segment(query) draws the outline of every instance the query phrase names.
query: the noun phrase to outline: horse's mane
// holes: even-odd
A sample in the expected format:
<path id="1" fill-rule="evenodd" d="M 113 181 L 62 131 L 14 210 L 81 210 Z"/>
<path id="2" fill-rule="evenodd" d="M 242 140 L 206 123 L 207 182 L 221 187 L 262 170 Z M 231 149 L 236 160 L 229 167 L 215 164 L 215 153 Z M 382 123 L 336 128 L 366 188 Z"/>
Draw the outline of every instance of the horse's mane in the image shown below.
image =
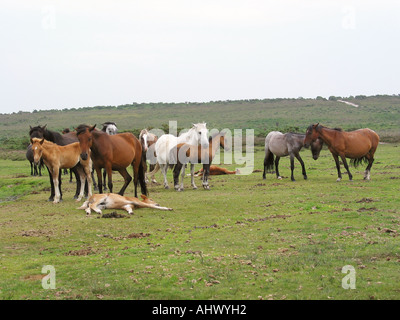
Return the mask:
<path id="1" fill-rule="evenodd" d="M 317 132 L 318 131 L 321 129 L 326 129 L 338 131 L 340 132 L 344 130 L 341 128 L 336 128 L 338 127 L 333 128 L 329 128 L 325 126 L 321 125 L 318 124 L 316 128 Z M 312 123 L 307 129 L 307 131 L 312 129 L 313 125 Z"/>
<path id="2" fill-rule="evenodd" d="M 76 129 L 76 134 L 79 135 L 83 133 L 89 128 L 90 128 L 90 126 L 85 124 L 83 124 L 79 125 Z"/>

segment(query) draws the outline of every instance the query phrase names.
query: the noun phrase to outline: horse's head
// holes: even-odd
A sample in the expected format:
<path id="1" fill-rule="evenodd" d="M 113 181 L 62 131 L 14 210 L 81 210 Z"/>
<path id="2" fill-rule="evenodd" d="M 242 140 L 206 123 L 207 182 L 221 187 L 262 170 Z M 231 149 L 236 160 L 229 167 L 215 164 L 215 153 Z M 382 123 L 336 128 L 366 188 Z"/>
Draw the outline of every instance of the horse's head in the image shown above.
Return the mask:
<path id="1" fill-rule="evenodd" d="M 43 126 L 39 126 L 41 125 L 33 127 L 31 125 L 30 128 L 29 134 L 30 138 L 43 138 L 45 134 L 46 130 L 46 128 L 47 124 L 42 127 Z"/>
<path id="2" fill-rule="evenodd" d="M 103 131 L 110 135 L 113 135 L 118 133 L 118 130 L 115 122 L 106 122 L 102 124 L 103 126 L 102 131 Z"/>
<path id="3" fill-rule="evenodd" d="M 30 141 L 32 145 L 32 149 L 34 161 L 35 165 L 38 165 L 42 156 L 43 152 L 43 144 L 45 139 L 43 138 L 31 138 Z"/>
<path id="4" fill-rule="evenodd" d="M 89 157 L 90 152 L 90 148 L 91 148 L 93 143 L 92 132 L 95 129 L 96 125 L 92 126 L 84 125 L 80 125 L 76 128 L 77 136 L 77 137 L 79 141 L 81 150 L 80 158 L 81 156 L 82 160 L 87 160 Z"/>
<path id="5" fill-rule="evenodd" d="M 320 152 L 322 150 L 323 144 L 324 143 L 322 139 L 319 136 L 316 140 L 311 143 L 311 150 L 313 159 L 316 160 L 319 158 Z"/>
<path id="6" fill-rule="evenodd" d="M 227 137 L 226 132 L 219 132 L 219 133 L 212 135 L 209 139 L 209 143 L 212 143 L 217 142 L 218 144 L 218 146 L 222 147 L 224 150 L 229 151 L 231 146 L 230 145 L 230 139 Z"/>
<path id="7" fill-rule="evenodd" d="M 202 148 L 208 148 L 209 144 L 208 135 L 208 130 L 206 126 L 206 123 L 200 123 L 196 124 L 193 124 L 192 131 L 193 129 L 196 135 L 196 139 L 197 145 L 201 145 Z"/>
<path id="8" fill-rule="evenodd" d="M 142 194 L 141 197 L 142 198 L 142 202 L 149 204 L 151 204 L 156 206 L 160 206 L 160 205 L 151 199 L 146 196 Z"/>
<path id="9" fill-rule="evenodd" d="M 139 139 L 141 143 L 143 151 L 146 152 L 147 152 L 148 148 L 148 137 L 149 133 L 147 129 L 142 129 L 139 135 Z"/>
<path id="10" fill-rule="evenodd" d="M 312 142 L 316 141 L 319 136 L 319 134 L 317 130 L 319 123 L 311 125 L 307 128 L 307 129 L 304 141 L 304 147 L 309 148 Z"/>

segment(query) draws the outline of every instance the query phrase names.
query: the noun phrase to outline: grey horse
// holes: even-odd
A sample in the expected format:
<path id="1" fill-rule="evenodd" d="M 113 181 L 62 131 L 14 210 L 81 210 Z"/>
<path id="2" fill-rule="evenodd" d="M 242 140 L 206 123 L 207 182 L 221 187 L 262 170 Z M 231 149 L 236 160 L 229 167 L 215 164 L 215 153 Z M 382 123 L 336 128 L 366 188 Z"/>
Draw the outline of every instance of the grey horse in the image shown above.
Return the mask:
<path id="1" fill-rule="evenodd" d="M 278 179 L 282 179 L 279 173 L 278 167 L 280 158 L 286 156 L 290 155 L 291 171 L 291 180 L 295 181 L 293 172 L 294 170 L 294 158 L 296 158 L 300 163 L 302 167 L 302 173 L 305 180 L 307 176 L 304 163 L 299 153 L 304 145 L 305 134 L 289 133 L 284 134 L 278 131 L 272 131 L 266 136 L 265 143 L 265 151 L 264 166 L 263 179 L 266 179 L 266 172 L 272 170 L 275 161 L 275 172 Z M 318 158 L 324 142 L 320 139 L 316 139 L 311 145 L 311 149 L 314 161 Z M 274 162 L 274 155 L 276 156 L 275 160 Z"/>

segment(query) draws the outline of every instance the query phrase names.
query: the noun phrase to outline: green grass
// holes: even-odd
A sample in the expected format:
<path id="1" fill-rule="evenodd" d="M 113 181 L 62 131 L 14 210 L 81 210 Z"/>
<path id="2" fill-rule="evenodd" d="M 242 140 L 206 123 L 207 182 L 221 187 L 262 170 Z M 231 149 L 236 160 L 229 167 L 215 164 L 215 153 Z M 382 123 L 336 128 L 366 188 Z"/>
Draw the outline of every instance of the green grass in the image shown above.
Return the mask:
<path id="1" fill-rule="evenodd" d="M 264 299 L 399 299 L 399 273 L 400 249 L 398 245 L 400 218 L 398 146 L 393 144 L 380 144 L 377 151 L 370 182 L 362 180 L 364 167 L 351 168 L 355 181 L 349 182 L 346 174 L 340 183 L 336 183 L 336 168 L 329 151 L 323 150 L 318 161 L 312 160 L 309 150 L 302 151 L 302 156 L 306 164 L 308 180 L 302 180 L 300 165 L 296 163 L 295 182 L 290 181 L 289 158 L 281 158 L 280 169 L 283 180 L 277 180 L 274 174 L 268 174 L 266 180 L 262 180 L 262 171 L 246 176 L 211 176 L 211 190 L 191 190 L 189 176 L 185 181 L 185 192 L 166 190 L 160 185 L 150 185 L 150 197 L 162 205 L 174 208 L 171 212 L 144 209 L 136 210 L 134 216 L 118 219 L 104 219 L 95 214 L 87 217 L 72 198 L 76 187 L 65 176 L 63 184 L 64 201 L 57 205 L 47 202 L 49 184 L 47 176 L 31 178 L 28 161 L 0 161 L 1 176 L 0 213 L 0 299 Z M 42 265 L 53 265 L 56 270 L 56 290 L 44 290 L 41 285 Z M 340 271 L 344 265 L 352 265 L 356 270 L 356 290 L 344 290 L 340 284 L 344 276 Z M 256 148 L 254 169 L 262 169 L 263 155 L 262 148 Z M 114 177 L 116 191 L 122 186 L 121 178 L 115 172 Z M 133 195 L 133 186 L 129 185 L 126 194 Z M 11 184 L 12 193 L 3 192 Z M 236 165 L 224 166 L 234 170 Z M 10 196 L 16 196 L 15 200 L 9 202 Z M 161 173 L 156 179 L 161 182 Z M 142 233 L 142 237 L 131 236 Z"/>

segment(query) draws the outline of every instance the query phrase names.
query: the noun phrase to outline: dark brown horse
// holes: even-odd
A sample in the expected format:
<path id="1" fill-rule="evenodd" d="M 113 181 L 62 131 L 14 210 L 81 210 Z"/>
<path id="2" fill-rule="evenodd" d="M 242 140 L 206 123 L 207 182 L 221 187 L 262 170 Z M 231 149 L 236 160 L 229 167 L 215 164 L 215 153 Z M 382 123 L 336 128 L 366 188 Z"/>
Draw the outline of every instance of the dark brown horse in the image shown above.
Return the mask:
<path id="1" fill-rule="evenodd" d="M 363 161 L 368 162 L 364 177 L 365 180 L 370 180 L 370 171 L 374 161 L 374 157 L 379 141 L 379 137 L 376 132 L 368 128 L 347 132 L 345 132 L 340 129 L 333 129 L 327 128 L 318 124 L 314 124 L 309 126 L 306 132 L 306 136 L 304 140 L 304 145 L 308 146 L 314 141 L 320 137 L 328 147 L 335 161 L 338 174 L 337 182 L 342 179 L 340 168 L 339 157 L 340 157 L 348 174 L 350 182 L 353 180 L 347 163 L 346 158 L 352 159 L 351 163 L 356 166 Z"/>
<path id="2" fill-rule="evenodd" d="M 147 195 L 148 193 L 145 181 L 144 163 L 142 159 L 142 148 L 138 139 L 131 133 L 122 133 L 114 135 L 110 135 L 104 132 L 95 129 L 95 126 L 81 125 L 76 128 L 77 136 L 79 140 L 81 148 L 81 156 L 84 160 L 88 158 L 90 148 L 93 163 L 93 167 L 96 171 L 98 179 L 99 194 L 103 192 L 102 187 L 102 182 L 101 169 L 105 168 L 108 178 L 108 187 L 111 194 L 113 189 L 112 176 L 112 171 L 115 170 L 119 172 L 124 179 L 124 184 L 119 192 L 120 196 L 124 194 L 125 190 L 132 179 L 126 169 L 130 164 L 133 168 L 135 192 L 135 197 L 137 197 L 137 184 L 140 183 L 142 194 Z"/>

